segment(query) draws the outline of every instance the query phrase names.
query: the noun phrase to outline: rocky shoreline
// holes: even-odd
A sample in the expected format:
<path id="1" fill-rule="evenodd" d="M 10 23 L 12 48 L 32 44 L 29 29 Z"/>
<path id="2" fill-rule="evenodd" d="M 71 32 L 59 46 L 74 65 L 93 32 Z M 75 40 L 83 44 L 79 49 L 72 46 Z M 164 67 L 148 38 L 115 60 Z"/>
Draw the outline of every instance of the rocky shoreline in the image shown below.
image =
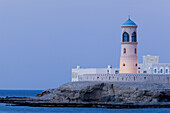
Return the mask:
<path id="1" fill-rule="evenodd" d="M 39 107 L 85 107 L 102 108 L 115 108 L 119 109 L 128 108 L 170 108 L 170 102 L 153 103 L 121 103 L 105 102 L 89 102 L 73 103 L 53 103 L 48 101 L 38 100 L 40 101 L 36 100 L 32 100 L 32 98 L 25 98 L 15 97 L 11 97 L 9 98 L 0 98 L 0 103 L 6 103 L 6 105 L 11 106 L 22 106 Z"/>
<path id="2" fill-rule="evenodd" d="M 36 97 L 12 97 L 0 98 L 0 103 L 6 103 L 7 105 L 16 106 L 21 106 L 42 107 L 85 107 L 106 108 L 170 108 L 170 84 L 164 84 L 142 83 L 124 83 L 98 82 L 72 82 L 63 85 L 58 88 L 54 89 L 50 89 L 46 90 L 39 94 L 38 93 Z"/>

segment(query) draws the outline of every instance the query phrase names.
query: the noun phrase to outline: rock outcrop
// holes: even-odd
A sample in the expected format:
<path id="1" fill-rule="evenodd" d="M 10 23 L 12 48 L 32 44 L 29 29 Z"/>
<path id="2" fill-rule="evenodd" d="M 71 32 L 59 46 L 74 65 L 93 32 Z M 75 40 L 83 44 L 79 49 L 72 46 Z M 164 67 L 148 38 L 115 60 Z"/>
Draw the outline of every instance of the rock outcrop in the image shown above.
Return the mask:
<path id="1" fill-rule="evenodd" d="M 45 100 L 52 103 L 72 103 L 91 102 L 101 102 L 120 103 L 142 103 L 140 104 L 146 103 L 150 103 L 169 102 L 170 100 L 170 84 L 164 84 L 144 83 L 122 83 L 114 82 L 116 83 L 110 82 L 71 82 L 66 84 L 65 84 L 56 89 L 49 89 L 44 91 L 40 94 L 39 94 L 35 97 L 32 99 L 41 100 Z"/>

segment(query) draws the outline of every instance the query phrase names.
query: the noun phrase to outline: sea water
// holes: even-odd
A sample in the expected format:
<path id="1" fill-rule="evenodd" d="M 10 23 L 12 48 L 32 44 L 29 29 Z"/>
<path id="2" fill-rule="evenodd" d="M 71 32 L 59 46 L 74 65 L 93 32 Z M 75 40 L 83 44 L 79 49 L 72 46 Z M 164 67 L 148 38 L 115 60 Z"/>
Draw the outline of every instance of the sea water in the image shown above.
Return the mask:
<path id="1" fill-rule="evenodd" d="M 42 92 L 44 90 L 0 90 L 0 97 L 4 97 L 3 98 L 8 96 L 9 97 L 33 97 L 37 95 L 37 94 Z"/>
<path id="2" fill-rule="evenodd" d="M 36 107 L 18 106 L 8 106 L 5 104 L 1 103 L 0 106 L 0 113 L 170 113 L 170 108 L 156 108 L 138 109 L 115 109 L 97 108 L 81 108 L 63 107 Z M 20 97 L 30 97 L 34 96 L 38 93 L 43 92 L 40 90 L 0 90 L 0 97 L 7 97 L 5 96 L 11 97 L 15 96 Z"/>

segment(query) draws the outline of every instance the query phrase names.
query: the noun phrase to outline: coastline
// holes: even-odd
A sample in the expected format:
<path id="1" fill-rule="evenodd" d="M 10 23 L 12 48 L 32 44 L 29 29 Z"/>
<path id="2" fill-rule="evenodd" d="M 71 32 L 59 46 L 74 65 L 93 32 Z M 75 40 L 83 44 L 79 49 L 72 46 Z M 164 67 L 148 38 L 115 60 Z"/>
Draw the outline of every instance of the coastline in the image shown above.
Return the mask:
<path id="1" fill-rule="evenodd" d="M 130 108 L 128 109 L 145 108 L 170 108 L 170 102 L 151 103 L 121 103 L 105 102 L 87 102 L 75 103 L 69 102 L 71 103 L 64 103 L 60 102 L 58 103 L 54 103 L 47 101 L 39 100 L 35 100 L 31 98 L 25 97 L 11 97 L 9 98 L 0 98 L 0 103 L 4 103 L 9 106 L 21 106 L 38 107 L 77 107 L 94 108 L 104 108 L 121 109 L 125 109 Z"/>
<path id="2" fill-rule="evenodd" d="M 114 108 L 118 109 L 135 108 L 170 108 L 170 84 L 166 84 L 142 83 L 128 83 L 114 82 L 116 83 L 108 82 L 89 82 L 85 81 L 87 82 L 72 82 L 64 84 L 57 88 L 53 89 L 48 89 L 38 94 L 37 93 L 35 97 L 10 97 L 0 98 L 0 103 L 6 103 L 6 105 L 11 106 L 20 106 L 41 107 L 79 107 L 100 108 Z"/>

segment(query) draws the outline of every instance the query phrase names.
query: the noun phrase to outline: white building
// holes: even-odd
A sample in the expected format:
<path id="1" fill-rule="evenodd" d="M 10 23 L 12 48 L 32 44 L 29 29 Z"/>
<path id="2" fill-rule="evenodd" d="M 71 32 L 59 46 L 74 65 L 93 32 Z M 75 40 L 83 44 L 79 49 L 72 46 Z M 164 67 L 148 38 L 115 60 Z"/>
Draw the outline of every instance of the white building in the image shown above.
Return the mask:
<path id="1" fill-rule="evenodd" d="M 143 64 L 139 64 L 138 71 L 139 69 L 139 73 L 142 73 L 147 74 L 145 73 L 150 74 L 170 74 L 170 69 L 169 71 L 170 67 L 170 63 L 159 63 L 159 56 L 154 56 L 146 55 L 148 56 L 143 56 Z"/>
<path id="2" fill-rule="evenodd" d="M 105 81 L 124 82 L 145 82 L 164 83 L 170 83 L 170 63 L 159 63 L 159 56 L 154 56 L 146 55 L 148 56 L 143 56 L 143 62 L 142 64 L 138 64 L 137 47 L 138 42 L 137 41 L 137 26 L 130 18 L 120 27 L 122 27 L 121 40 L 121 48 L 120 65 L 120 69 L 118 68 L 112 68 L 109 64 L 107 68 L 80 68 L 80 66 L 76 66 L 78 67 L 74 69 L 72 69 L 72 81 Z"/>
<path id="3" fill-rule="evenodd" d="M 83 75 L 88 74 L 119 74 L 119 69 L 117 68 L 112 68 L 109 64 L 107 68 L 80 68 L 80 66 L 76 66 L 78 67 L 74 69 L 72 69 L 72 81 L 79 81 L 79 77 L 80 79 Z"/>

